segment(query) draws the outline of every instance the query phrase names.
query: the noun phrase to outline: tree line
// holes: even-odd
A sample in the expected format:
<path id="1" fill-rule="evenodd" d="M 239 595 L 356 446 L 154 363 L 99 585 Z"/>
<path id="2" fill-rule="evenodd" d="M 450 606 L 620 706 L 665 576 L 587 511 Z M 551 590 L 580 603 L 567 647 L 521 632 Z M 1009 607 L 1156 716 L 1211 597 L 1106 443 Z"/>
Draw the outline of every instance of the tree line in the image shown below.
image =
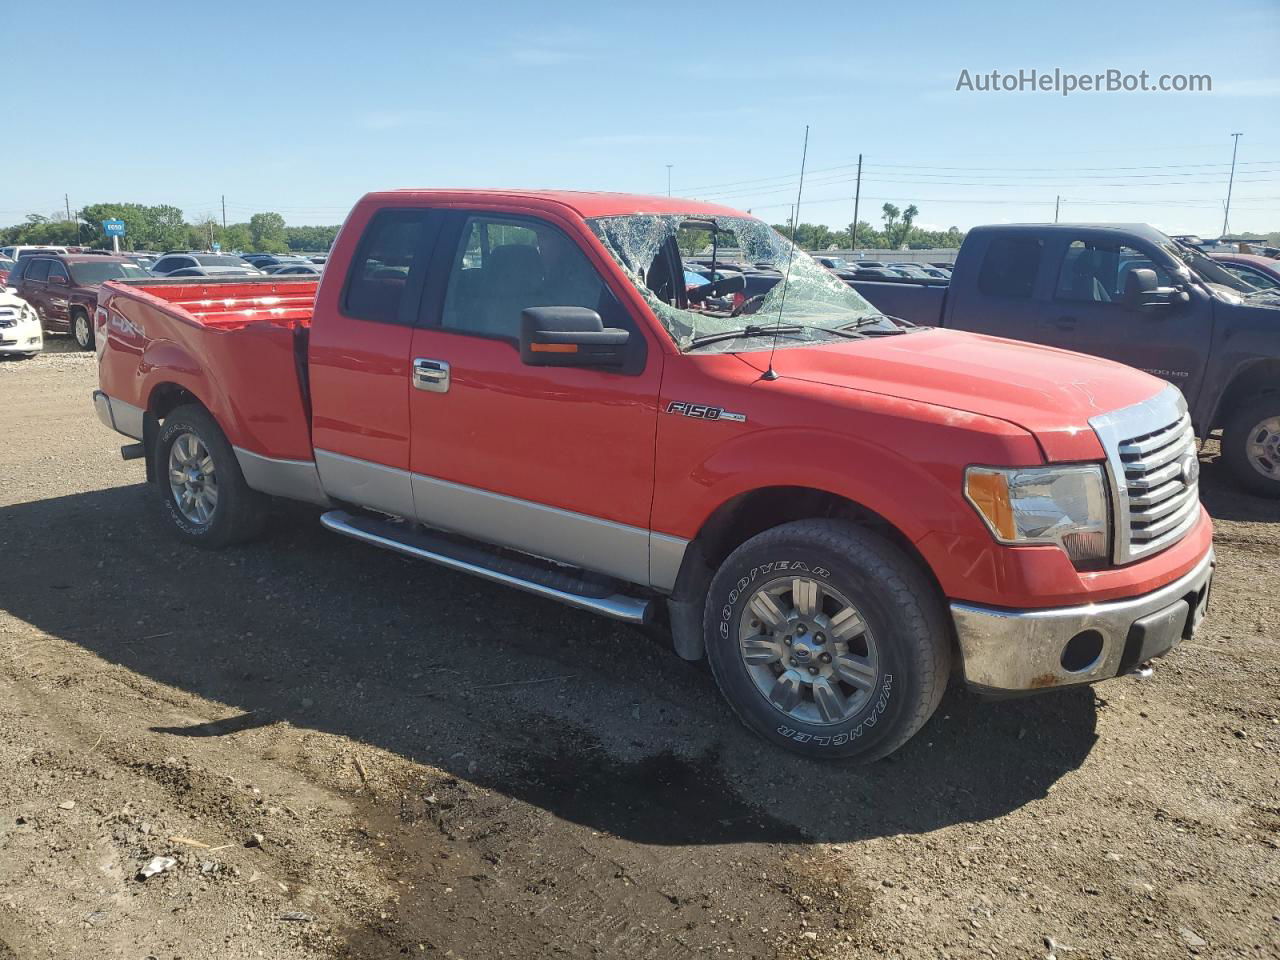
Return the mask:
<path id="1" fill-rule="evenodd" d="M 125 223 L 125 235 L 120 241 L 122 249 L 160 251 L 182 249 L 210 250 L 216 242 L 223 251 L 282 253 L 290 251 L 326 251 L 336 236 L 339 226 L 286 226 L 284 218 L 277 212 L 254 213 L 247 222 L 223 225 L 211 217 L 188 223 L 181 209 L 170 205 L 147 205 L 132 203 L 98 203 L 81 208 L 75 220 L 31 214 L 22 223 L 0 228 L 0 245 L 40 245 L 79 246 L 106 249 L 113 245 L 101 226 L 103 220 L 118 219 Z"/>
<path id="2" fill-rule="evenodd" d="M 834 229 L 822 224 L 800 223 L 794 226 L 795 241 L 801 248 L 809 250 L 842 249 L 889 249 L 916 248 L 921 249 L 958 247 L 964 238 L 964 232 L 954 225 L 945 231 L 927 230 L 916 227 L 914 223 L 920 212 L 914 204 L 902 209 L 891 203 L 884 203 L 881 212 L 884 228 L 877 230 L 869 221 L 859 220 L 855 229 L 853 224 Z M 776 230 L 790 238 L 793 231 L 793 223 L 773 224 Z"/>

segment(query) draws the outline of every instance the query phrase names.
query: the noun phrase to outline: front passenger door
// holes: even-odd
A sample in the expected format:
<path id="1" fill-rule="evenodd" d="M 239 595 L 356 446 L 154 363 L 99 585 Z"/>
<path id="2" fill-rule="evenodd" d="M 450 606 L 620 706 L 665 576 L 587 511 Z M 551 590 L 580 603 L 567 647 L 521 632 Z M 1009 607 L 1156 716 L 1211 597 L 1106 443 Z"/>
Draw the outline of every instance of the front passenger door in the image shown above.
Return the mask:
<path id="1" fill-rule="evenodd" d="M 70 331 L 69 307 L 70 303 L 70 277 L 63 263 L 50 260 L 45 296 L 47 316 L 52 328 L 59 331 Z"/>
<path id="2" fill-rule="evenodd" d="M 1160 287 L 1168 287 L 1173 279 L 1142 250 L 1107 237 L 1085 236 L 1072 239 L 1062 252 L 1054 294 L 1042 342 L 1115 360 L 1138 368 L 1177 385 L 1191 402 L 1195 399 L 1208 353 L 1212 327 L 1210 303 L 1193 290 L 1190 302 L 1147 307 L 1130 306 L 1123 298 L 1127 276 L 1136 269 L 1155 269 Z"/>
<path id="3" fill-rule="evenodd" d="M 47 282 L 51 261 L 45 258 L 31 258 L 24 266 L 22 280 L 19 289 L 19 295 L 34 307 L 41 320 L 42 327 L 47 330 L 52 328 L 49 312 L 47 292 Z"/>
<path id="4" fill-rule="evenodd" d="M 647 585 L 649 581 L 649 522 L 653 487 L 656 416 L 661 352 L 618 300 L 599 268 L 604 255 L 557 224 L 536 217 L 458 211 L 443 232 L 412 344 L 413 363 L 425 367 L 410 391 L 411 463 L 416 514 L 423 523 Z M 620 369 L 523 365 L 519 337 L 522 309 L 535 306 L 579 306 L 598 311 L 605 326 L 629 328 L 633 365 Z"/>

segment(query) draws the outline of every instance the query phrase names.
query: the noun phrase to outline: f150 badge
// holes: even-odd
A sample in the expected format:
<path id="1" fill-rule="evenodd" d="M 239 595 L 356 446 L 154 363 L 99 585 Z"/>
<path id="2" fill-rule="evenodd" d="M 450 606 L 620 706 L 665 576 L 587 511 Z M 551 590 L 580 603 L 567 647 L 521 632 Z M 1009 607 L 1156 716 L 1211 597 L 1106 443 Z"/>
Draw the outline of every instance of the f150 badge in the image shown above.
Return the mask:
<path id="1" fill-rule="evenodd" d="M 666 409 L 666 413 L 686 416 L 694 419 L 717 420 L 745 423 L 747 419 L 745 414 L 731 412 L 719 407 L 700 404 L 695 404 L 679 401 L 671 401 Z"/>

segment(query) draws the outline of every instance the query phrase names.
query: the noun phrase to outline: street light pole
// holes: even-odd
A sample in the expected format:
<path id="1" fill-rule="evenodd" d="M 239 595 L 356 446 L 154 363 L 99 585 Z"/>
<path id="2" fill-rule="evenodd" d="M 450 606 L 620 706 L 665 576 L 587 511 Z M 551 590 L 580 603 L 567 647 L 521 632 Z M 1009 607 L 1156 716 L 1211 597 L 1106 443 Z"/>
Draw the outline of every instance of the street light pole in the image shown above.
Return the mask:
<path id="1" fill-rule="evenodd" d="M 667 194 L 669 198 L 672 195 L 671 180 L 671 173 L 673 164 L 667 162 L 666 166 L 667 174 Z"/>
<path id="2" fill-rule="evenodd" d="M 1238 146 L 1238 140 L 1242 133 L 1238 132 L 1232 134 L 1233 140 L 1233 151 L 1227 198 L 1224 210 L 1224 221 L 1222 231 L 1222 236 L 1226 237 L 1228 233 L 1229 213 L 1232 191 Z"/>

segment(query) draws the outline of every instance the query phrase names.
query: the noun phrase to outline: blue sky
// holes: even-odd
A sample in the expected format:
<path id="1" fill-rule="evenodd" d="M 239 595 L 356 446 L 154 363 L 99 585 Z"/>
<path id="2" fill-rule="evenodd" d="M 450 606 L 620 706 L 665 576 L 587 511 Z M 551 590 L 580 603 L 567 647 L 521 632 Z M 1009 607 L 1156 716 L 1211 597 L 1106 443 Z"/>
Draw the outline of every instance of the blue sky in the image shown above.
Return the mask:
<path id="1" fill-rule="evenodd" d="M 0 189 L 0 223 L 81 204 L 114 200 L 177 204 L 191 218 L 215 212 L 225 193 L 229 222 L 276 209 L 292 224 L 340 222 L 351 202 L 366 190 L 404 186 L 538 186 L 666 193 L 668 163 L 674 194 L 717 200 L 780 223 L 793 202 L 804 127 L 810 125 L 807 185 L 800 218 L 835 225 L 851 220 L 856 155 L 865 155 L 861 218 L 877 222 L 884 200 L 919 206 L 919 223 L 944 228 L 986 222 L 1052 219 L 1055 196 L 1062 195 L 1062 220 L 1149 221 L 1170 232 L 1218 233 L 1234 132 L 1242 131 L 1231 220 L 1232 230 L 1280 230 L 1280 1 L 1073 3 L 766 4 L 428 3 L 122 4 L 74 0 L 49 11 L 47 38 L 9 36 L 6 73 L 17 91 L 7 108 L 11 147 Z M 1023 70 L 1211 74 L 1210 93 L 957 93 L 960 71 Z"/>

